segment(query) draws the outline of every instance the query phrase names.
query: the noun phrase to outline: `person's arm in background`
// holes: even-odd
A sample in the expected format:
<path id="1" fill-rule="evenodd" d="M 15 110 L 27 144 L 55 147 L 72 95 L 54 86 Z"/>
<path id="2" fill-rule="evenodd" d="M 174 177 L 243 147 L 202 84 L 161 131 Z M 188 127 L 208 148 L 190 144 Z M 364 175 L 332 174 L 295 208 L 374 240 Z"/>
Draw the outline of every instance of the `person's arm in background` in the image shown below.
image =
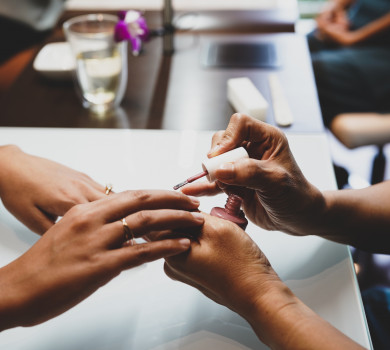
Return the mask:
<path id="1" fill-rule="evenodd" d="M 301 349 L 311 349 L 320 350 L 324 349 L 341 350 L 363 349 L 362 347 L 346 336 L 320 317 L 295 296 L 291 291 L 279 278 L 260 249 L 243 230 L 231 222 L 204 214 L 205 222 L 197 239 L 193 240 L 189 251 L 166 259 L 164 269 L 168 276 L 197 288 L 207 296 L 218 303 L 223 305 L 238 313 L 249 322 L 259 339 L 272 349 L 290 350 Z"/>
<path id="2" fill-rule="evenodd" d="M 346 14 L 346 10 L 356 1 L 354 0 L 335 0 L 326 2 L 323 8 L 316 18 L 316 22 L 318 31 L 321 36 L 323 30 L 329 25 L 332 24 L 342 28 L 348 28 L 349 22 Z"/>
<path id="3" fill-rule="evenodd" d="M 5 207 L 19 220 L 36 233 L 43 234 L 55 223 L 58 217 L 63 215 L 76 204 L 86 203 L 101 198 L 105 195 L 105 188 L 84 174 L 52 161 L 27 154 L 14 145 L 0 146 L 0 197 Z"/>
<path id="4" fill-rule="evenodd" d="M 0 331 L 17 326 L 31 326 L 43 322 L 64 312 L 80 302 L 124 270 L 161 258 L 184 252 L 189 249 L 190 243 L 188 238 L 167 239 L 159 241 L 132 245 L 127 236 L 121 219 L 125 218 L 129 228 L 135 237 L 140 237 L 152 231 L 176 232 L 180 234 L 181 230 L 202 225 L 204 221 L 202 215 L 196 212 L 200 201 L 172 191 L 143 191 L 139 190 L 112 194 L 94 202 L 76 205 L 66 213 L 62 219 L 48 230 L 28 251 L 15 260 L 0 269 Z"/>
<path id="5" fill-rule="evenodd" d="M 356 30 L 352 30 L 332 24 L 330 24 L 322 28 L 322 34 L 327 38 L 341 45 L 348 46 L 357 44 L 362 42 L 386 31 L 389 31 L 390 36 L 390 13 L 388 13 L 376 20 Z"/>
<path id="6" fill-rule="evenodd" d="M 232 164 L 224 164 L 215 172 L 219 183 L 194 183 L 181 188 L 184 194 L 195 195 L 214 194 L 221 188 L 229 192 L 235 192 L 244 199 L 243 208 L 248 218 L 257 225 L 269 230 L 277 230 L 296 235 L 317 235 L 338 242 L 352 245 L 361 249 L 384 253 L 390 253 L 390 248 L 388 244 L 390 232 L 390 181 L 385 182 L 359 190 L 320 191 L 305 178 L 291 153 L 286 136 L 277 128 L 241 114 L 234 114 L 226 131 L 217 133 L 213 138 L 212 149 L 208 155 L 212 157 L 243 145 L 247 150 L 251 158 L 240 160 Z"/>

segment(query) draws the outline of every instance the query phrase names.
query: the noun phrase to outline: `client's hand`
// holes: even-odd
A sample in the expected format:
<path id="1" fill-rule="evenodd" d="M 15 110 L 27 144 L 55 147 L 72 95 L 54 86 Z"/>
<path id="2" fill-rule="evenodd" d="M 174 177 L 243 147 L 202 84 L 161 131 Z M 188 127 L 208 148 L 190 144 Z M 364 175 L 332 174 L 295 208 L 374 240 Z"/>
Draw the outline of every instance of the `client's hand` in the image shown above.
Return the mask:
<path id="1" fill-rule="evenodd" d="M 207 296 L 218 303 L 226 306 L 245 317 L 253 311 L 254 305 L 272 289 L 275 283 L 281 283 L 277 275 L 260 249 L 244 231 L 235 224 L 203 213 L 205 222 L 197 239 L 193 240 L 190 251 L 182 254 L 167 258 L 164 266 L 166 274 L 171 278 L 188 284 L 198 289 Z"/>
<path id="2" fill-rule="evenodd" d="M 93 202 L 74 206 L 63 218 L 43 235 L 34 246 L 19 258 L 0 270 L 0 330 L 17 326 L 31 326 L 49 319 L 67 310 L 87 297 L 122 271 L 162 257 L 166 257 L 186 251 L 190 245 L 190 241 L 186 238 L 169 239 L 141 244 L 131 245 L 131 242 L 124 243 L 132 234 L 136 237 L 142 236 L 150 231 L 178 232 L 182 229 L 202 225 L 204 220 L 201 214 L 192 211 L 197 210 L 199 202 L 180 193 L 168 191 L 129 191 L 118 194 L 114 194 Z M 125 218 L 129 229 L 123 225 L 121 218 Z"/>
<path id="3" fill-rule="evenodd" d="M 209 156 L 212 157 L 241 146 L 245 147 L 249 153 L 250 159 L 242 159 L 233 163 L 224 164 L 216 171 L 217 183 L 193 183 L 182 188 L 183 193 L 196 196 L 216 193 L 221 188 L 226 192 L 233 192 L 243 197 L 243 208 L 247 217 L 256 224 L 268 230 L 279 230 L 298 235 L 308 234 L 307 229 L 317 226 L 316 220 L 323 209 L 325 204 L 322 193 L 305 178 L 297 164 L 290 150 L 286 136 L 277 128 L 242 114 L 234 114 L 231 119 L 227 129 L 214 135 Z"/>
<path id="4" fill-rule="evenodd" d="M 17 147 L 12 145 L 0 147 L 0 196 L 6 208 L 19 220 L 33 231 L 40 234 L 46 232 L 56 221 L 58 217 L 63 215 L 76 204 L 86 203 L 103 197 L 106 189 L 84 174 L 49 160 L 26 154 Z"/>
<path id="5" fill-rule="evenodd" d="M 168 276 L 192 286 L 203 292 L 206 296 L 238 313 L 248 321 L 260 339 L 272 349 L 330 349 L 363 349 L 321 318 L 300 301 L 278 277 L 265 256 L 247 234 L 236 225 L 225 220 L 205 215 L 205 222 L 197 239 L 191 243 L 191 248 L 188 252 L 167 258 L 164 267 Z"/>

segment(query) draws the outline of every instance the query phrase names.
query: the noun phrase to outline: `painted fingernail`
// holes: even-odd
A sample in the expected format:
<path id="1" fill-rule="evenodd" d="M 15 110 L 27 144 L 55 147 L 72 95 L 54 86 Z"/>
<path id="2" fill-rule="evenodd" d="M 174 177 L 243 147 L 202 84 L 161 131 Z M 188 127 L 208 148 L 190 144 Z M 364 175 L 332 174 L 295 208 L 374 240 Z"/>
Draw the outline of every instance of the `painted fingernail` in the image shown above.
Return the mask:
<path id="1" fill-rule="evenodd" d="M 204 221 L 204 217 L 202 213 L 198 212 L 191 212 L 191 213 L 196 220 L 198 221 L 202 221 L 202 222 Z"/>
<path id="2" fill-rule="evenodd" d="M 224 163 L 223 165 L 222 163 L 218 169 L 218 178 L 221 179 L 230 179 L 234 177 L 234 165 L 231 163 Z"/>
<path id="3" fill-rule="evenodd" d="M 193 196 L 188 196 L 195 205 L 199 206 L 200 204 L 200 202 L 198 198 Z"/>
<path id="4" fill-rule="evenodd" d="M 184 248 L 188 248 L 187 249 L 190 247 L 191 243 L 191 242 L 188 238 L 183 238 L 179 240 L 179 244 Z"/>

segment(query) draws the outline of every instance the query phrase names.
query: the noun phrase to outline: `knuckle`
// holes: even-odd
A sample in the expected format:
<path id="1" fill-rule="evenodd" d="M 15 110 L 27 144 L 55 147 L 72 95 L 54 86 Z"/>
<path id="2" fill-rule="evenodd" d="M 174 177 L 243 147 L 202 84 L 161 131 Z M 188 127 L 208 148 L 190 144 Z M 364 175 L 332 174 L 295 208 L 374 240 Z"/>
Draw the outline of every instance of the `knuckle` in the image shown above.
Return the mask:
<path id="1" fill-rule="evenodd" d="M 145 226 L 150 223 L 153 219 L 153 217 L 150 212 L 146 211 L 140 211 L 135 214 L 135 219 L 137 222 L 137 226 Z"/>
<path id="2" fill-rule="evenodd" d="M 292 179 L 289 173 L 282 167 L 278 166 L 268 170 L 265 175 L 266 175 L 265 178 L 268 183 L 268 185 L 272 187 L 277 186 L 280 192 L 283 188 L 283 191 L 291 187 L 292 183 Z"/>
<path id="3" fill-rule="evenodd" d="M 240 167 L 241 168 L 246 170 L 240 174 L 244 174 L 246 178 L 250 178 L 249 179 L 258 177 L 259 173 L 259 166 L 257 162 L 255 160 L 251 159 L 243 159 L 242 161 L 238 163 Z"/>
<path id="4" fill-rule="evenodd" d="M 180 200 L 188 200 L 188 196 L 187 196 L 180 191 L 179 192 L 177 191 L 170 191 L 169 194 L 170 195 L 175 199 Z"/>
<path id="5" fill-rule="evenodd" d="M 223 136 L 225 131 L 224 130 L 220 130 L 215 133 L 214 134 L 212 137 L 212 142 L 214 143 L 220 140 Z"/>
<path id="6" fill-rule="evenodd" d="M 65 203 L 68 208 L 72 208 L 77 205 L 82 204 L 83 202 L 82 200 L 75 198 L 67 198 L 67 201 L 66 199 Z"/>
<path id="7" fill-rule="evenodd" d="M 208 220 L 209 222 L 207 227 L 208 231 L 212 233 L 212 236 L 216 243 L 217 242 L 218 242 L 220 238 L 224 239 L 225 237 L 226 226 L 234 225 L 234 224 L 227 220 L 220 220 L 214 216 L 210 216 Z"/>
<path id="8" fill-rule="evenodd" d="M 231 120 L 230 120 L 234 125 L 246 123 L 251 120 L 251 117 L 243 113 L 236 113 L 231 116 Z"/>
<path id="9" fill-rule="evenodd" d="M 191 213 L 191 212 L 183 210 L 175 210 L 171 212 L 172 216 L 173 217 L 174 217 L 175 222 L 179 223 L 184 224 L 194 221 L 194 217 Z"/>
<path id="10" fill-rule="evenodd" d="M 67 215 L 76 218 L 82 216 L 82 215 L 85 210 L 84 205 L 82 204 L 78 204 L 74 206 L 68 211 Z"/>
<path id="11" fill-rule="evenodd" d="M 139 263 L 145 262 L 148 261 L 148 260 L 151 255 L 152 251 L 149 244 L 147 243 L 143 243 L 145 244 L 139 244 L 135 246 L 136 252 L 135 257 L 136 255 L 136 261 Z"/>
<path id="12" fill-rule="evenodd" d="M 178 220 L 187 221 L 193 221 L 194 219 L 194 217 L 191 212 L 185 211 L 177 211 L 178 218 L 177 218 Z"/>
<path id="13" fill-rule="evenodd" d="M 74 229 L 79 230 L 83 230 L 89 227 L 96 217 L 93 212 L 93 211 L 89 209 L 87 205 L 83 204 L 77 204 L 69 210 L 69 214 L 68 217 L 71 217 L 72 225 Z"/>
<path id="14" fill-rule="evenodd" d="M 275 176 L 278 181 L 281 185 L 289 185 L 291 181 L 291 178 L 289 174 L 284 168 L 280 167 L 278 167 L 275 171 Z"/>
<path id="15" fill-rule="evenodd" d="M 149 199 L 151 195 L 148 191 L 144 190 L 134 190 L 132 191 L 127 191 L 128 195 L 129 195 L 134 199 L 138 201 L 139 201 L 143 202 L 148 200 Z"/>
<path id="16" fill-rule="evenodd" d="M 230 122 L 231 122 L 235 123 L 240 121 L 241 120 L 242 120 L 243 115 L 240 113 L 234 113 L 231 117 Z"/>
<path id="17" fill-rule="evenodd" d="M 65 204 L 70 208 L 78 204 L 85 202 L 85 199 L 79 194 L 71 190 L 66 188 L 62 188 L 61 190 L 60 188 L 61 196 L 63 199 L 64 204 Z M 76 188 L 76 186 L 73 186 L 73 188 Z"/>

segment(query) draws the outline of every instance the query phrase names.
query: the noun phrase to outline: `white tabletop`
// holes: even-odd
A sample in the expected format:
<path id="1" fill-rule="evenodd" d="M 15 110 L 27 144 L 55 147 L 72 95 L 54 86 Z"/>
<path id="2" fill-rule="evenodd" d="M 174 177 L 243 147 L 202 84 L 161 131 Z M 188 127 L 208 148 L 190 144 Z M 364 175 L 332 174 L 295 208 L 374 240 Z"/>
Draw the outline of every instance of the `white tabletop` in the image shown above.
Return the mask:
<path id="1" fill-rule="evenodd" d="M 171 0 L 175 10 L 191 11 L 196 10 L 256 10 L 279 9 L 296 9 L 297 5 L 297 0 L 210 0 Z M 72 10 L 115 9 L 133 9 L 156 10 L 160 10 L 163 6 L 164 0 L 88 0 L 67 0 L 66 5 L 67 9 Z"/>
<path id="2" fill-rule="evenodd" d="M 161 260 L 124 272 L 87 299 L 69 311 L 43 324 L 30 328 L 16 328 L 0 333 L 0 348 L 16 350 L 147 349 L 159 350 L 166 349 L 224 349 L 265 349 L 245 321 L 229 310 L 211 301 L 191 287 L 172 281 L 164 275 Z M 152 188 L 171 189 L 173 185 L 200 170 L 200 165 L 210 145 L 212 132 L 79 129 L 0 128 L 0 144 L 16 143 L 26 152 L 52 159 L 84 172 L 103 184 L 111 182 L 116 192 L 127 189 Z M 293 237 L 277 232 L 267 232 L 249 223 L 247 231 L 263 250 L 280 276 L 304 302 L 336 327 L 362 345 L 370 349 L 370 342 L 360 296 L 348 248 L 316 237 Z M 332 189 L 336 188 L 325 134 L 312 135 L 288 135 L 291 148 L 306 177 L 321 189 Z M 39 238 L 0 207 L 0 266 L 10 262 L 30 247 Z M 201 198 L 201 210 L 208 212 L 214 205 L 224 205 L 225 196 L 220 195 L 212 198 Z"/>

